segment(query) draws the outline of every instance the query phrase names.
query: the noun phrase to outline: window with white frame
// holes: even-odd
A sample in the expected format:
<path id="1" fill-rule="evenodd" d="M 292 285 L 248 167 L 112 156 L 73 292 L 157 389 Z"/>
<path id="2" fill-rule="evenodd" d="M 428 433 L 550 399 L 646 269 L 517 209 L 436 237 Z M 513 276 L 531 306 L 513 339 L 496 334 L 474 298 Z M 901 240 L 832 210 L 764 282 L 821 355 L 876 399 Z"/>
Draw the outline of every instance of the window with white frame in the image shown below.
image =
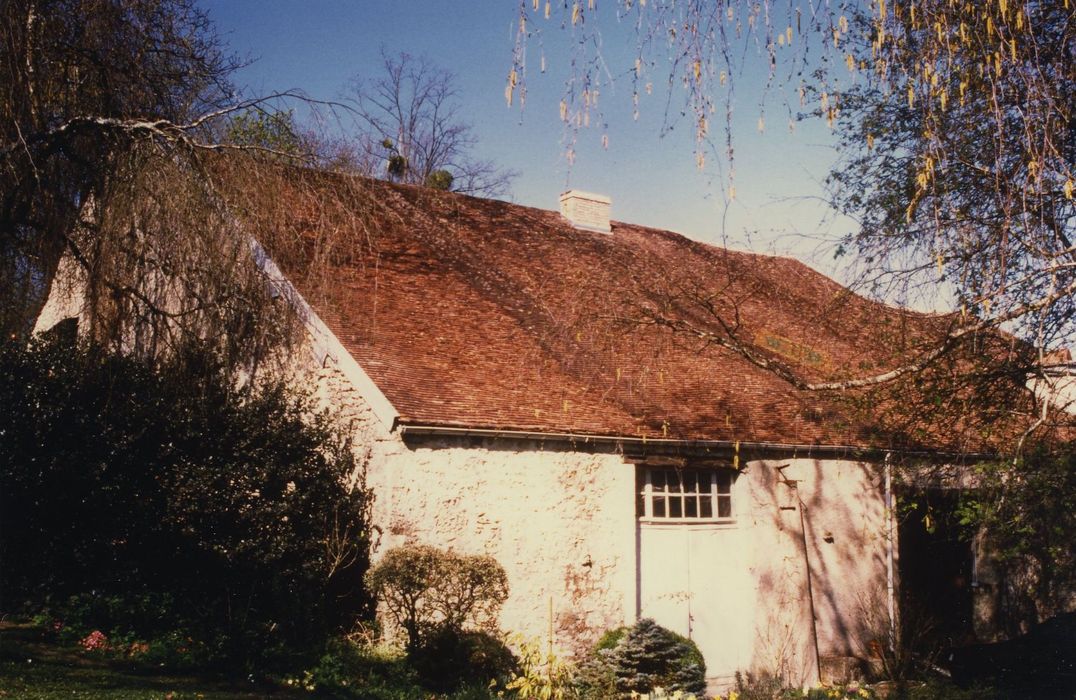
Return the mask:
<path id="1" fill-rule="evenodd" d="M 671 466 L 644 466 L 639 469 L 637 511 L 639 518 L 643 520 L 689 522 L 731 522 L 733 518 L 732 489 L 734 472 L 729 469 L 715 469 L 683 468 Z"/>

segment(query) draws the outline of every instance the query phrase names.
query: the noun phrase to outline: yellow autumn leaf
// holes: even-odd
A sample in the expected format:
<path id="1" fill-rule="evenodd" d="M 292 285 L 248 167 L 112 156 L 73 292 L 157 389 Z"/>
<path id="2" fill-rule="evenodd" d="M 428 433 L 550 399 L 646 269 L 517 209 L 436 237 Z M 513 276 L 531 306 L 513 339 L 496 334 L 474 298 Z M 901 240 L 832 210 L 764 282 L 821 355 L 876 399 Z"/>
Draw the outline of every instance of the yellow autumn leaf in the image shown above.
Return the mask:
<path id="1" fill-rule="evenodd" d="M 1063 186 L 1063 190 L 1066 198 L 1070 200 L 1074 199 L 1074 181 L 1070 178 L 1066 180 Z"/>
<path id="2" fill-rule="evenodd" d="M 578 3 L 573 4 L 571 20 L 572 25 L 577 24 L 580 18 L 580 8 Z"/>

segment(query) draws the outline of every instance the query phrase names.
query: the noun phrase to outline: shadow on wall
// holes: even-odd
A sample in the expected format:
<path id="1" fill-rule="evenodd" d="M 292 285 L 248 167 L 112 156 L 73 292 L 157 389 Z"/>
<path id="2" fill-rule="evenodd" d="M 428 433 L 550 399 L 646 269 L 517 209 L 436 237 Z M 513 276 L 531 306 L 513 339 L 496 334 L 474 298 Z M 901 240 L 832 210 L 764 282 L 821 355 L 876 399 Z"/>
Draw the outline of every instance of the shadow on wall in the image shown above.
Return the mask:
<path id="1" fill-rule="evenodd" d="M 757 547 L 755 570 L 763 618 L 758 621 L 754 660 L 755 670 L 772 672 L 794 685 L 829 677 L 858 674 L 876 658 L 889 637 L 888 576 L 888 528 L 883 465 L 834 460 L 792 459 L 750 463 L 747 472 L 754 472 L 752 497 L 756 529 L 772 532 L 768 548 Z M 759 546 L 768 538 L 757 536 Z"/>

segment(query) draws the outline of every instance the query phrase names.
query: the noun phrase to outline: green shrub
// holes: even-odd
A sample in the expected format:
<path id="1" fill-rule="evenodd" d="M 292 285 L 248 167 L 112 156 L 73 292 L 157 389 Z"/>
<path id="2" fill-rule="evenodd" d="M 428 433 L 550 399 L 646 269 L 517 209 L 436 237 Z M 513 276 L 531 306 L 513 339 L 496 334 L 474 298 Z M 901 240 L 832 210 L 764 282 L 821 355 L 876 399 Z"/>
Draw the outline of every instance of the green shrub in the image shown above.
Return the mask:
<path id="1" fill-rule="evenodd" d="M 601 646 L 600 640 L 590 652 L 579 661 L 575 681 L 577 695 L 588 700 L 603 700 L 617 696 L 617 675 L 613 671 L 615 664 L 613 657 L 614 643 L 612 648 Z"/>
<path id="2" fill-rule="evenodd" d="M 419 649 L 427 635 L 446 629 L 459 631 L 468 625 L 489 631 L 495 630 L 498 613 L 508 595 L 507 575 L 494 558 L 484 555 L 463 555 L 426 545 L 408 545 L 388 550 L 380 562 L 367 573 L 366 580 L 369 590 L 381 604 L 393 623 L 406 632 L 408 649 Z"/>
<path id="3" fill-rule="evenodd" d="M 999 700 L 1009 696 L 996 689 L 983 686 L 974 686 L 963 690 L 950 681 L 934 680 L 925 682 L 909 682 L 897 688 L 896 692 L 889 696 L 895 700 Z M 1028 689 L 1024 697 L 1031 699 L 1038 697 L 1034 691 Z M 1045 695 L 1041 697 L 1051 697 L 1051 695 Z"/>
<path id="4" fill-rule="evenodd" d="M 719 696 L 718 700 L 735 698 L 737 700 L 875 700 L 878 696 L 871 688 L 855 683 L 844 685 L 827 685 L 811 688 L 790 687 L 783 679 L 770 673 L 753 674 L 737 672 L 735 676 L 736 684 L 735 691 L 725 696 Z"/>
<path id="5" fill-rule="evenodd" d="M 426 636 L 418 647 L 410 651 L 408 656 L 424 687 L 440 692 L 451 692 L 467 686 L 479 685 L 487 687 L 492 683 L 501 686 L 516 669 L 516 659 L 503 642 L 488 633 L 480 631 L 462 631 L 452 627 L 443 626 Z"/>
<path id="6" fill-rule="evenodd" d="M 337 698 L 341 700 L 413 700 L 432 696 L 429 688 L 424 686 L 409 657 L 404 651 L 392 646 L 356 643 L 346 638 L 336 638 L 329 643 L 317 664 L 303 673 L 281 679 L 285 686 L 308 691 L 318 697 Z M 444 700 L 490 700 L 494 697 L 486 679 L 461 686 L 451 692 L 436 695 Z M 471 646 L 480 647 L 484 646 L 479 643 Z"/>
<path id="7" fill-rule="evenodd" d="M 543 651 L 544 645 L 540 642 L 519 637 L 514 641 L 519 651 L 518 668 L 505 686 L 511 693 L 510 697 L 526 700 L 536 699 L 545 700 L 567 700 L 580 697 L 571 665 L 566 663 L 550 650 Z"/>
<path id="8" fill-rule="evenodd" d="M 606 698 L 616 694 L 622 697 L 630 697 L 632 693 L 648 693 L 659 687 L 672 694 L 679 690 L 684 693 L 700 695 L 705 692 L 705 663 L 701 653 L 694 642 L 658 625 L 651 619 L 643 619 L 631 627 L 623 627 L 606 632 L 580 664 L 577 680 L 578 693 L 584 698 Z"/>
<path id="9" fill-rule="evenodd" d="M 348 479 L 359 466 L 350 445 L 328 416 L 317 412 L 310 398 L 281 383 L 240 387 L 212 356 L 192 354 L 159 366 L 54 339 L 30 345 L 0 342 L 0 561 L 19 564 L 0 567 L 5 613 L 47 610 L 75 633 L 97 630 L 116 640 L 150 641 L 176 633 L 220 667 L 239 672 L 299 667 L 330 637 L 370 611 L 361 582 L 367 563 L 367 495 L 361 485 L 351 489 Z"/>
<path id="10" fill-rule="evenodd" d="M 651 619 L 645 617 L 629 629 L 614 649 L 612 654 L 617 690 L 625 696 L 632 692 L 645 693 L 659 687 L 669 691 L 680 690 L 689 693 L 700 694 L 705 692 L 705 664 L 701 653 L 693 642 L 659 625 Z"/>
<path id="11" fill-rule="evenodd" d="M 361 698 L 365 700 L 409 700 L 426 695 L 404 653 L 394 647 L 362 645 L 341 637 L 330 641 L 316 664 L 301 675 L 282 678 L 285 685 L 313 692 L 322 697 L 345 698 Z"/>

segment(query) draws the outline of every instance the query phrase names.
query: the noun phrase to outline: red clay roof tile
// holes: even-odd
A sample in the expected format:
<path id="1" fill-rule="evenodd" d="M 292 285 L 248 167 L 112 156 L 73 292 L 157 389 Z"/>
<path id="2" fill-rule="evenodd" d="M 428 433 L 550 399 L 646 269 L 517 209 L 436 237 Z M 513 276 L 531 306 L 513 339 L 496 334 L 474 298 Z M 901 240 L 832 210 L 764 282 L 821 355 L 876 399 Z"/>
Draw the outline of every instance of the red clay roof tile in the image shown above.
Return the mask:
<path id="1" fill-rule="evenodd" d="M 703 329 L 721 331 L 719 318 L 763 355 L 782 362 L 809 380 L 871 375 L 904 362 L 916 346 L 938 336 L 948 319 L 894 309 L 863 298 L 795 260 L 716 248 L 667 231 L 614 222 L 611 235 L 574 229 L 555 212 L 417 188 L 369 182 L 369 194 L 379 207 L 371 241 L 333 269 L 333 283 L 310 301 L 399 412 L 402 423 L 516 430 L 799 444 L 878 446 L 915 442 L 862 419 L 837 395 L 796 390 L 790 383 L 722 347 L 642 321 L 650 309 L 687 320 Z"/>

